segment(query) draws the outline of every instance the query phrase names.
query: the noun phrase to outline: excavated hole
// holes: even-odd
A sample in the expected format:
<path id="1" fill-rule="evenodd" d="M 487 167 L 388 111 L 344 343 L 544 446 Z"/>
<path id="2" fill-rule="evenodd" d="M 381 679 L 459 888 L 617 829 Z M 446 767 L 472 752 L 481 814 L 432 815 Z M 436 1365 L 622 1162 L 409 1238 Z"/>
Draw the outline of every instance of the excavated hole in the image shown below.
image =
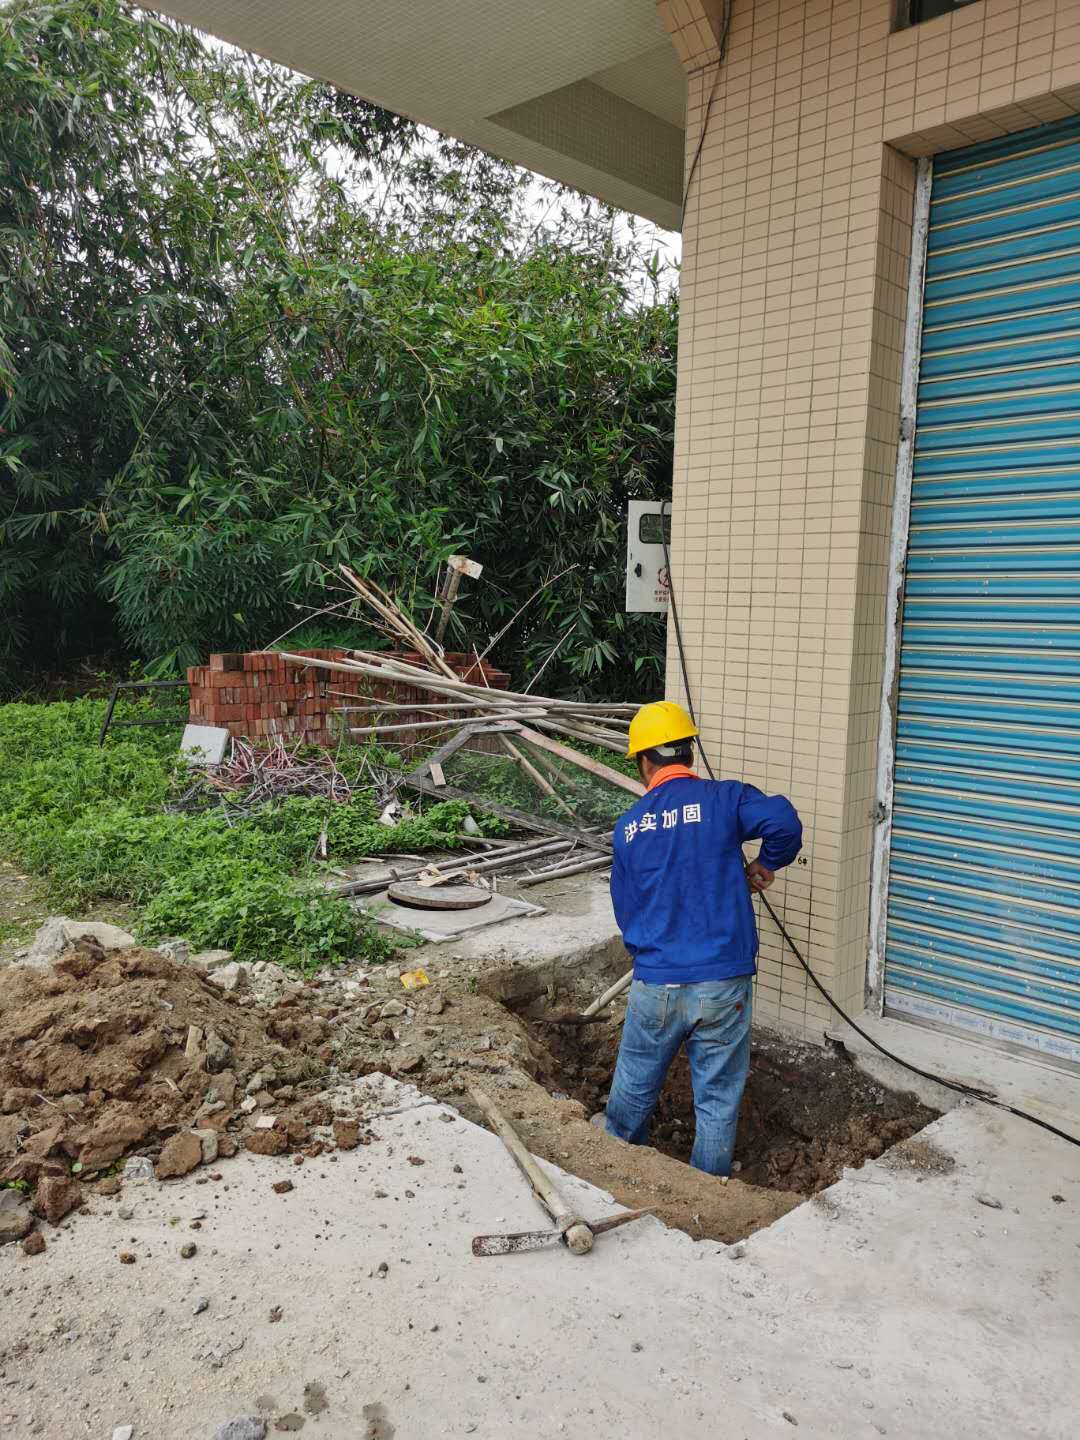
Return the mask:
<path id="1" fill-rule="evenodd" d="M 750 1074 L 740 1114 L 736 1151 L 739 1178 L 756 1186 L 812 1195 L 837 1181 L 845 1167 L 856 1168 L 921 1130 L 941 1113 L 922 1104 L 914 1095 L 885 1088 L 842 1055 L 755 1029 Z M 575 1029 L 545 1025 L 540 1017 L 552 1011 L 581 1008 L 603 985 L 591 990 L 576 986 L 573 993 L 552 1001 L 507 1004 L 528 1031 L 531 1073 L 551 1094 L 580 1100 L 591 1115 L 603 1107 L 614 1069 L 621 1030 L 615 1013 L 608 1022 Z M 694 1136 L 694 1111 L 688 1064 L 682 1053 L 673 1065 L 654 1117 L 651 1142 L 661 1153 L 688 1163 Z"/>

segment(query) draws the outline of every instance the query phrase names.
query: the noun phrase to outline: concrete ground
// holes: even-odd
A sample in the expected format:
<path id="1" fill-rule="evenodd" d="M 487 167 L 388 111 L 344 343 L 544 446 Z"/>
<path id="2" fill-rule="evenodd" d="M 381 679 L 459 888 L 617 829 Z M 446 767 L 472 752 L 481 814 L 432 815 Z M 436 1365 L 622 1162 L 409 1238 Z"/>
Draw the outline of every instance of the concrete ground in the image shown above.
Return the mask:
<path id="1" fill-rule="evenodd" d="M 243 1154 L 208 1179 L 204 1170 L 176 1182 L 133 1184 L 48 1233 L 46 1254 L 28 1259 L 13 1244 L 0 1251 L 0 1435 L 74 1440 L 133 1424 L 135 1440 L 209 1440 L 227 1419 L 261 1414 L 271 1434 L 299 1428 L 328 1440 L 596 1436 L 605 1439 L 786 1436 L 933 1437 L 967 1440 L 1002 1434 L 1063 1440 L 1076 1434 L 1075 1351 L 1080 1328 L 1080 1151 L 1013 1117 L 964 1103 L 923 1131 L 919 1149 L 871 1163 L 737 1247 L 695 1242 L 648 1219 L 601 1238 L 588 1258 L 561 1249 L 498 1259 L 473 1259 L 469 1244 L 475 1233 L 543 1227 L 543 1216 L 498 1140 L 408 1087 L 374 1076 L 359 1083 L 377 1140 L 365 1148 L 304 1164 Z M 565 1176 L 563 1182 L 588 1218 L 611 1210 L 602 1192 Z M 195 1240 L 197 1256 L 181 1260 L 181 1245 Z"/>

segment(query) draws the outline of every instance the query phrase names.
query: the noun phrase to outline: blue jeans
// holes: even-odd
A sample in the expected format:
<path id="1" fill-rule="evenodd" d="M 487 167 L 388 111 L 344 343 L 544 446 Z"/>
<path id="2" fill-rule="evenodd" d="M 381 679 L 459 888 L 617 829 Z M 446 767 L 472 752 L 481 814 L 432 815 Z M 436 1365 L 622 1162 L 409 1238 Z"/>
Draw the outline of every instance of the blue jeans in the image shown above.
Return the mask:
<path id="1" fill-rule="evenodd" d="M 749 1069 L 752 977 L 744 976 L 722 981 L 672 986 L 632 983 L 615 1074 L 606 1111 L 607 1132 L 632 1144 L 647 1144 L 650 1121 L 669 1068 L 681 1046 L 686 1045 L 694 1095 L 696 1130 L 690 1165 L 719 1177 L 730 1174 L 739 1108 Z"/>

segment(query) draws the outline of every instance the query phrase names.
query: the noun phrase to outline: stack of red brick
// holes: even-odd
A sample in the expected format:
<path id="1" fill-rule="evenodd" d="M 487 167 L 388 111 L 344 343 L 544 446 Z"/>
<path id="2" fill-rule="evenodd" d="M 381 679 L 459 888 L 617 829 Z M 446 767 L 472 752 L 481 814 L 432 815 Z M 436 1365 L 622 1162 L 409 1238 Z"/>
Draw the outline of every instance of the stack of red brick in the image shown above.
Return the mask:
<path id="1" fill-rule="evenodd" d="M 308 668 L 284 660 L 278 652 L 257 652 L 212 654 L 208 665 L 188 669 L 190 723 L 225 728 L 232 736 L 254 740 L 278 736 L 318 745 L 337 744 L 342 721 L 332 713 L 353 699 L 392 700 L 399 703 L 430 703 L 438 697 L 420 688 L 386 685 L 347 669 Z M 482 675 L 490 688 L 508 689 L 509 676 L 470 655 L 450 653 L 445 658 L 457 675 L 475 683 Z M 312 649 L 294 652 L 315 659 L 331 661 L 343 659 L 341 650 Z M 400 724 L 425 717 L 401 711 L 386 715 L 386 724 Z M 424 737 L 424 731 L 394 733 L 397 744 Z M 394 656 L 415 664 L 422 663 L 416 654 L 403 654 Z M 371 716 L 355 722 L 367 724 Z"/>

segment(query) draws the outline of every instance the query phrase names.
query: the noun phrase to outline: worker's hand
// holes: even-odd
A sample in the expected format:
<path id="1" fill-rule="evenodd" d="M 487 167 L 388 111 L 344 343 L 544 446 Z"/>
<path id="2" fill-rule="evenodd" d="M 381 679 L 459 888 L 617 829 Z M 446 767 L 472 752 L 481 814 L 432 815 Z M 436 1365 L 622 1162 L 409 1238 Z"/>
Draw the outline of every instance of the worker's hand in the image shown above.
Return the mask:
<path id="1" fill-rule="evenodd" d="M 775 872 L 767 868 L 757 860 L 753 860 L 746 868 L 746 874 L 751 890 L 756 893 L 762 892 L 771 886 L 775 878 Z"/>

